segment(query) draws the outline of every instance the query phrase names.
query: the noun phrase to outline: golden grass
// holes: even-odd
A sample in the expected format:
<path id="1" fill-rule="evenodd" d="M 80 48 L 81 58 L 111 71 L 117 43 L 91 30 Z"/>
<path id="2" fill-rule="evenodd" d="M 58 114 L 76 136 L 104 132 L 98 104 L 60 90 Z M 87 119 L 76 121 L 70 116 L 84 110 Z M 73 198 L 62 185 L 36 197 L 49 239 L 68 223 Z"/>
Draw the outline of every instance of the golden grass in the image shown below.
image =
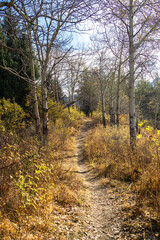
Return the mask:
<path id="1" fill-rule="evenodd" d="M 44 148 L 42 147 L 39 153 L 39 146 L 37 140 L 26 131 L 24 137 L 11 133 L 7 133 L 4 138 L 8 139 L 0 149 L 1 165 L 2 170 L 0 176 L 1 180 L 0 211 L 0 239 L 7 240 L 13 239 L 20 240 L 63 239 L 72 238 L 84 231 L 81 222 L 82 217 L 78 208 L 83 202 L 83 197 L 81 193 L 82 189 L 82 183 L 78 176 L 73 176 L 70 170 L 70 158 L 75 155 L 75 137 L 79 131 L 75 128 L 77 119 L 79 128 L 83 121 L 81 116 L 78 119 L 78 113 L 74 113 L 74 118 L 68 123 L 59 118 L 54 125 L 50 125 L 49 145 Z M 74 225 L 79 220 L 79 229 Z M 76 165 L 72 163 L 72 168 Z"/>
<path id="2" fill-rule="evenodd" d="M 133 192 L 135 192 L 137 196 L 137 200 L 136 205 L 138 209 L 142 208 L 144 211 L 147 210 L 151 216 L 159 220 L 160 216 L 160 165 L 160 161 L 159 154 L 160 146 L 159 131 L 157 131 L 148 126 L 148 127 L 141 129 L 141 135 L 138 135 L 136 147 L 134 151 L 131 150 L 129 136 L 129 130 L 128 126 L 124 125 L 118 129 L 115 127 L 109 127 L 109 126 L 105 129 L 100 125 L 93 129 L 90 133 L 86 139 L 85 144 L 85 151 L 86 157 L 88 161 L 95 169 L 95 171 L 99 177 L 108 177 L 111 179 L 116 179 L 121 181 L 130 183 L 130 186 Z"/>

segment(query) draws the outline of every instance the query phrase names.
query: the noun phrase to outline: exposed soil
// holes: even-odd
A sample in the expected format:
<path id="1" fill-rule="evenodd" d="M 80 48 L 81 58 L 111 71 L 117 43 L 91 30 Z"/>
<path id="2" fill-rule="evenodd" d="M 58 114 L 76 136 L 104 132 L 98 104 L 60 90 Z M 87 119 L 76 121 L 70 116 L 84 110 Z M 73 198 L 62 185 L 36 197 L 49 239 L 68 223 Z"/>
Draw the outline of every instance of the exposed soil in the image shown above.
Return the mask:
<path id="1" fill-rule="evenodd" d="M 135 197 L 133 193 L 131 193 L 129 183 L 123 183 L 105 178 L 103 179 L 98 179 L 96 174 L 92 168 L 88 166 L 85 162 L 84 151 L 84 140 L 89 131 L 92 127 L 92 120 L 86 120 L 84 125 L 81 130 L 80 134 L 77 139 L 77 159 L 78 169 L 75 173 L 80 175 L 83 180 L 84 186 L 88 196 L 89 205 L 88 212 L 86 216 L 86 228 L 83 235 L 78 238 L 73 238 L 77 240 L 83 239 L 106 240 L 122 240 L 141 239 L 145 240 L 160 239 L 159 232 L 155 231 L 155 232 L 152 231 L 150 222 L 146 223 L 146 219 L 144 219 L 140 214 L 136 216 L 133 212 L 135 201 Z"/>
<path id="2" fill-rule="evenodd" d="M 92 121 L 86 121 L 77 140 L 78 156 L 78 163 L 79 171 L 84 179 L 86 187 L 90 195 L 89 197 L 90 205 L 90 222 L 86 236 L 86 239 L 97 239 L 101 240 L 118 239 L 120 235 L 120 231 L 119 216 L 120 209 L 118 208 L 118 204 L 116 203 L 114 198 L 113 193 L 110 189 L 103 186 L 101 182 L 95 176 L 94 172 L 86 166 L 83 151 L 84 140 L 89 130 L 92 126 Z"/>

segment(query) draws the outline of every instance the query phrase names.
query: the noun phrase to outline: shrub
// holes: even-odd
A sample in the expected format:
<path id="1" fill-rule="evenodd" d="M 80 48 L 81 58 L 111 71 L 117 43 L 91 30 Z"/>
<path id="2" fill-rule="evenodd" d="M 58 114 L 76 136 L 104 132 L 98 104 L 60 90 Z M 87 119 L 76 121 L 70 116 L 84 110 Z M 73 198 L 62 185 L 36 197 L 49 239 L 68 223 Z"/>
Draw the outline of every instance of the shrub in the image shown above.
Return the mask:
<path id="1" fill-rule="evenodd" d="M 73 127 L 77 127 L 81 126 L 83 118 L 84 118 L 84 114 L 75 108 L 70 107 L 70 114 L 67 108 L 63 108 L 63 106 L 58 103 L 55 102 L 50 99 L 49 102 L 49 116 L 50 122 L 52 122 L 58 124 L 58 122 L 59 120 L 62 128 L 62 124 L 64 128 L 65 126 L 67 127 L 71 126 Z"/>
<path id="2" fill-rule="evenodd" d="M 48 238 L 64 239 L 65 233 L 65 219 L 62 224 L 61 218 L 63 211 L 66 213 L 65 208 L 72 209 L 72 206 L 81 204 L 81 197 L 79 194 L 81 183 L 77 176 L 74 175 L 74 182 L 72 172 L 68 171 L 69 164 L 66 168 L 65 163 L 70 160 L 70 155 L 74 148 L 74 139 L 72 136 L 78 132 L 74 127 L 78 127 L 82 121 L 83 114 L 81 114 L 75 109 L 71 110 L 71 114 L 68 113 L 67 109 L 62 109 L 62 106 L 55 104 L 55 110 L 51 107 L 49 114 L 53 114 L 50 123 L 49 139 L 47 147 L 39 147 L 36 137 L 30 135 L 29 128 L 25 128 L 25 137 L 15 132 L 20 128 L 20 124 L 24 118 L 23 111 L 15 105 L 17 110 L 17 115 L 20 117 L 14 118 L 11 113 L 14 124 L 19 126 L 19 128 L 12 129 L 13 126 L 10 120 L 7 120 L 7 112 L 12 113 L 11 106 L 13 107 L 9 100 L 2 100 L 6 103 L 0 106 L 1 117 L 5 117 L 8 122 L 7 129 L 13 131 L 3 132 L 7 140 L 0 148 L 0 157 L 1 161 L 0 168 L 1 193 L 0 198 L 0 238 L 3 239 L 41 239 Z M 62 225 L 62 229 L 59 229 L 55 222 L 55 217 Z M 69 210 L 67 210 L 69 219 L 74 217 L 72 213 L 70 216 Z M 61 230 L 62 238 L 58 237 Z M 3 109 L 5 105 L 7 109 Z M 66 157 L 68 153 L 69 158 Z"/>
<path id="3" fill-rule="evenodd" d="M 97 111 L 93 111 L 93 117 L 92 117 L 95 124 L 100 123 L 102 123 L 102 112 L 101 105 L 99 104 L 96 110 Z M 110 122 L 110 116 L 107 114 L 105 114 L 106 122 L 106 124 L 109 124 Z"/>
<path id="4" fill-rule="evenodd" d="M 19 130 L 25 127 L 25 119 L 27 116 L 27 115 L 24 111 L 21 106 L 20 106 L 16 103 L 11 103 L 9 99 L 7 100 L 3 98 L 3 99 L 0 100 L 0 120 L 1 128 L 8 130 L 10 130 L 14 131 Z"/>
<path id="5" fill-rule="evenodd" d="M 98 126 L 98 127 L 91 131 L 90 135 L 86 138 L 85 147 L 85 153 L 88 160 L 91 165 L 95 168 L 95 172 L 97 172 L 97 175 L 101 177 L 108 177 L 112 179 L 117 179 L 121 181 L 126 181 L 135 184 L 131 185 L 135 187 L 133 189 L 137 194 L 137 203 L 138 209 L 142 204 L 145 210 L 146 207 L 151 207 L 150 215 L 153 216 L 156 211 L 159 219 L 160 207 L 160 199 L 159 201 L 160 193 L 160 171 L 159 173 L 160 159 L 159 155 L 160 147 L 160 142 L 159 137 L 160 131 L 155 130 L 149 126 L 141 129 L 141 134 L 137 136 L 137 141 L 136 148 L 132 151 L 130 146 L 129 127 L 127 126 L 121 126 L 120 129 L 115 128 L 107 126 L 107 128 L 103 130 L 102 126 Z"/>

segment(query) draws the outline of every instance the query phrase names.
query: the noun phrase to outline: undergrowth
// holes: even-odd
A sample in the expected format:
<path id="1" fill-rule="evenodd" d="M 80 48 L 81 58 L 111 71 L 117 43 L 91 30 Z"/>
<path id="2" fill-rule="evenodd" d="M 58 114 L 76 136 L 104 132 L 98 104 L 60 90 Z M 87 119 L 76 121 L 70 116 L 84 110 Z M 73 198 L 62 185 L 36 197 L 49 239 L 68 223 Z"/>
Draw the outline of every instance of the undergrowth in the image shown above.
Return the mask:
<path id="1" fill-rule="evenodd" d="M 143 214 L 159 222 L 160 222 L 160 161 L 160 138 L 159 140 L 160 131 L 155 130 L 146 124 L 140 123 L 141 130 L 141 134 L 137 135 L 137 141 L 135 149 L 132 151 L 130 146 L 129 131 L 129 127 L 124 124 L 118 129 L 114 127 L 107 126 L 106 130 L 100 125 L 93 129 L 87 137 L 85 143 L 85 152 L 86 158 L 91 166 L 92 165 L 96 172 L 98 177 L 107 177 L 114 180 L 117 180 L 129 183 L 129 188 L 136 196 L 136 201 L 135 206 L 136 212 L 143 212 Z M 126 118 L 122 119 L 125 123 Z"/>
<path id="2" fill-rule="evenodd" d="M 75 234 L 72 228 L 77 220 L 79 214 L 72 210 L 83 203 L 83 199 L 81 193 L 81 182 L 79 178 L 74 175 L 74 180 L 71 172 L 64 164 L 69 153 L 74 150 L 74 139 L 83 121 L 84 116 L 74 109 L 72 109 L 70 114 L 60 106 L 56 106 L 57 112 L 50 123 L 50 127 L 49 142 L 47 147 L 42 147 L 39 151 L 39 144 L 33 133 L 33 125 L 26 127 L 22 133 L 22 124 L 26 114 L 20 109 L 24 114 L 20 115 L 23 118 L 17 117 L 15 121 L 15 128 L 11 125 L 12 115 L 8 125 L 4 125 L 5 111 L 12 112 L 13 107 L 19 109 L 16 105 L 10 106 L 9 100 L 5 110 L 1 104 L 1 129 L 0 142 L 1 140 L 0 155 L 1 160 L 0 169 L 0 239 L 8 240 L 13 239 L 37 240 L 46 239 L 66 239 L 69 230 L 73 232 L 69 234 Z M 53 107 L 51 114 L 56 112 Z M 15 109 L 14 112 L 13 117 L 15 116 Z M 59 115 L 57 114 L 61 110 Z"/>

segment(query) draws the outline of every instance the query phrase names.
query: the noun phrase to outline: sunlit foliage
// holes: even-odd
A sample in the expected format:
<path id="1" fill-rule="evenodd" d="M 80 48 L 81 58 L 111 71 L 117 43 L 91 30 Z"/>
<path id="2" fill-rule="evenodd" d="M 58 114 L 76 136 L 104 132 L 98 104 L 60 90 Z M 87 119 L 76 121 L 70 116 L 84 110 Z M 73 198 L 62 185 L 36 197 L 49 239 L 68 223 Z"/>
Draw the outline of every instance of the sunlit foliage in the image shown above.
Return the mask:
<path id="1" fill-rule="evenodd" d="M 78 217 L 76 213 L 69 215 L 73 207 L 78 206 L 82 203 L 82 198 L 80 194 L 81 182 L 78 177 L 75 176 L 73 181 L 72 173 L 66 169 L 65 164 L 68 160 L 67 156 L 71 154 L 74 149 L 74 137 L 77 133 L 77 129 L 82 125 L 83 119 L 83 114 L 79 113 L 76 109 L 71 109 L 69 114 L 67 109 L 63 109 L 63 107 L 54 102 L 49 105 L 55 105 L 49 109 L 49 113 L 51 117 L 50 122 L 50 131 L 48 145 L 47 147 L 40 146 L 34 133 L 32 123 L 27 123 L 24 121 L 27 115 L 17 103 L 13 104 L 8 100 L 3 99 L 0 103 L 0 126 L 1 130 L 0 141 L 1 141 L 0 154 L 1 161 L 0 168 L 0 179 L 1 183 L 0 194 L 0 239 L 38 239 L 38 240 L 50 237 L 56 237 L 56 239 L 64 239 L 68 231 L 66 231 L 66 222 L 61 220 L 61 214 L 68 215 L 68 222 Z M 68 223 L 69 229 L 71 227 Z"/>
<path id="2" fill-rule="evenodd" d="M 130 183 L 131 191 L 135 192 L 137 196 L 136 206 L 139 211 L 142 206 L 144 212 L 147 210 L 153 218 L 159 219 L 160 201 L 159 202 L 160 190 L 159 186 L 160 178 L 159 167 L 160 159 L 159 155 L 160 153 L 160 149 L 159 130 L 155 130 L 146 123 L 148 122 L 142 122 L 138 124 L 140 128 L 140 133 L 137 137 L 137 142 L 136 147 L 133 151 L 130 146 L 129 133 L 129 127 L 126 125 L 124 125 L 119 129 L 112 127 L 107 126 L 107 128 L 103 130 L 102 126 L 97 126 L 86 139 L 85 147 L 85 151 L 86 157 L 91 165 L 95 168 L 97 175 L 103 177 L 108 177 L 111 179 L 117 179 L 121 181 Z M 125 122 L 125 117 L 121 117 L 121 121 Z"/>

